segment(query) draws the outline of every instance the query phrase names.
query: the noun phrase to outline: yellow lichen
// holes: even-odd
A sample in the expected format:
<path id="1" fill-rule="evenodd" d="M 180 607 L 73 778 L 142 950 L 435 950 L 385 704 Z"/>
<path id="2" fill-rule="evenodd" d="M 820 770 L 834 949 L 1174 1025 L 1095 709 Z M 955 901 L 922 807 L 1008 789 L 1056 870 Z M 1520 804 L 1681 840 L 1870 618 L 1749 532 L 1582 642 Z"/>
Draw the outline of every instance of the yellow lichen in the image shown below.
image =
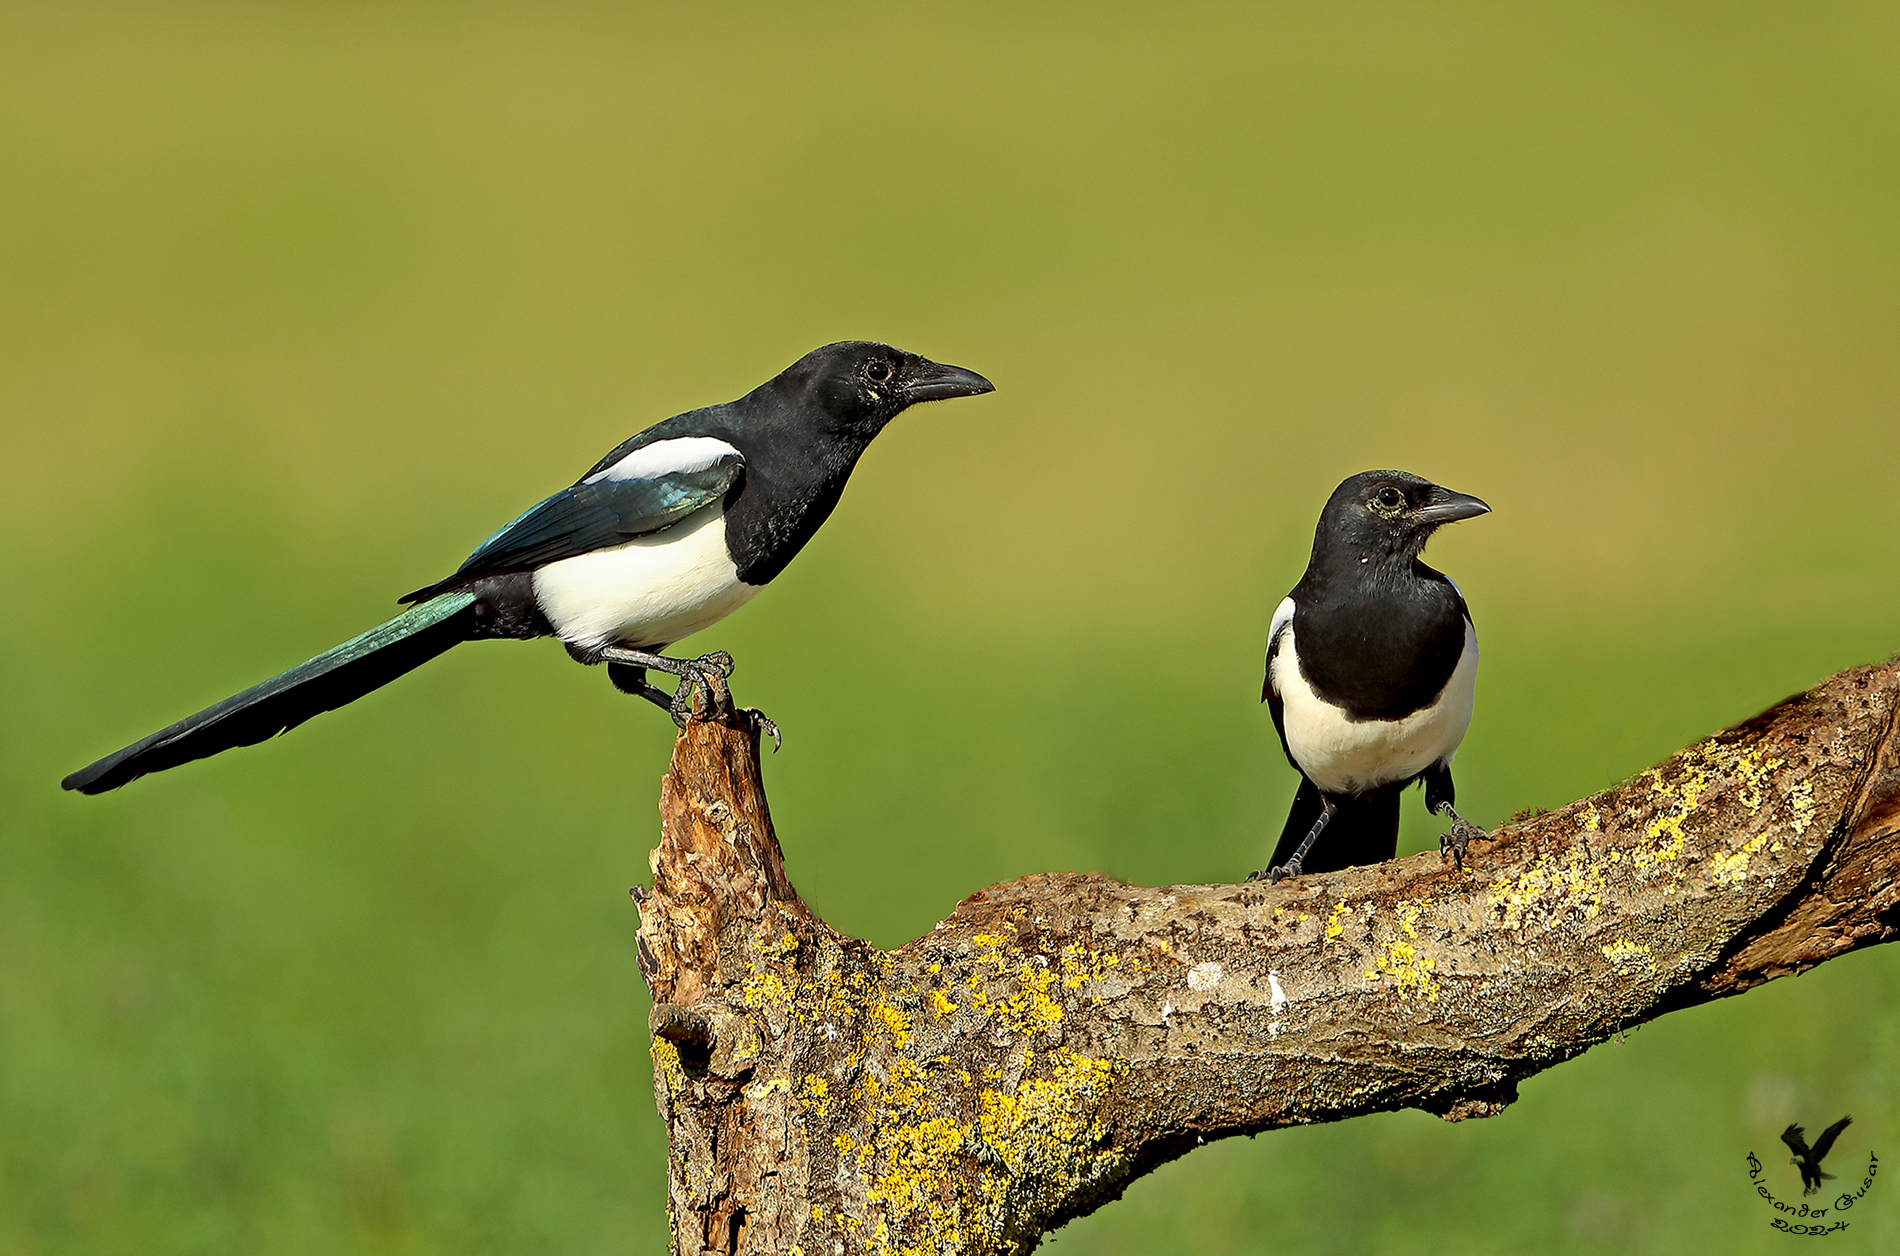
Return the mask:
<path id="1" fill-rule="evenodd" d="M 848 1175 L 870 1209 L 855 1218 L 814 1209 L 813 1222 L 842 1235 L 855 1250 L 889 1256 L 1012 1251 L 1044 1225 L 1051 1211 L 1090 1186 L 1126 1172 L 1125 1157 L 1105 1147 L 1098 1109 L 1126 1063 L 1075 1056 L 1058 1045 L 1068 997 L 1098 998 L 1094 983 L 1138 966 L 1136 959 L 1073 944 L 1060 954 L 1027 954 L 1003 935 L 988 932 L 975 938 L 976 971 L 943 978 L 944 963 L 906 970 L 902 956 L 879 952 L 860 965 L 822 937 L 800 938 L 782 917 L 753 933 L 736 994 L 749 1007 L 771 1006 L 838 1044 L 841 1057 L 820 1073 L 754 1079 L 742 1089 L 746 1101 L 759 1102 L 793 1095 L 809 1121 L 848 1119 L 850 1129 L 831 1138 L 839 1173 Z M 958 1068 L 922 1024 L 962 1011 L 990 1017 L 978 1033 L 995 1034 L 1002 1053 L 982 1052 L 983 1067 Z M 668 1094 L 690 1087 L 674 1045 L 658 1039 L 652 1045 L 656 1073 Z M 933 1063 L 911 1057 L 920 1036 L 932 1039 Z"/>
<path id="2" fill-rule="evenodd" d="M 921 1209 L 941 1209 L 936 1196 L 952 1155 L 963 1147 L 965 1135 L 960 1123 L 944 1116 L 913 1123 L 893 1125 L 880 1130 L 876 1142 L 875 1159 L 881 1169 L 866 1194 L 867 1203 L 889 1209 L 895 1221 Z"/>
<path id="3" fill-rule="evenodd" d="M 1812 781 L 1803 781 L 1791 789 L 1788 794 L 1792 815 L 1789 824 L 1797 836 L 1803 836 L 1813 821 Z"/>
<path id="4" fill-rule="evenodd" d="M 1765 832 L 1757 834 L 1735 852 L 1713 856 L 1710 863 L 1712 878 L 1719 884 L 1731 884 L 1744 879 L 1753 856 L 1760 851 L 1767 842 L 1768 836 Z"/>
<path id="5" fill-rule="evenodd" d="M 1436 1002 L 1441 989 L 1432 976 L 1436 961 L 1422 955 L 1409 942 L 1391 939 L 1385 943 L 1373 967 L 1365 972 L 1367 983 L 1389 978 L 1399 995 L 1408 997 L 1415 993 L 1429 1001 Z"/>
<path id="6" fill-rule="evenodd" d="M 1085 947 L 1073 942 L 1063 948 L 1058 957 L 1064 989 L 1073 990 L 1102 981 L 1108 969 L 1119 964 L 1121 956 Z"/>
<path id="7" fill-rule="evenodd" d="M 1652 841 L 1662 840 L 1656 849 L 1640 848 L 1633 852 L 1633 862 L 1639 870 L 1660 862 L 1672 862 L 1679 859 L 1686 839 L 1682 823 L 1695 809 L 1710 783 L 1709 775 L 1695 763 L 1693 755 L 1685 755 L 1684 771 L 1672 781 L 1666 779 L 1660 769 L 1647 769 L 1642 776 L 1650 782 L 1651 789 L 1664 800 L 1665 807 L 1647 827 L 1644 835 Z"/>
<path id="8" fill-rule="evenodd" d="M 741 986 L 741 999 L 747 1006 L 782 1008 L 789 1004 L 790 998 L 788 987 L 783 979 L 774 972 L 753 972 Z"/>
<path id="9" fill-rule="evenodd" d="M 983 1091 L 978 1126 L 984 1145 L 1000 1159 L 1008 1175 L 1008 1189 L 1020 1225 L 1030 1225 L 1071 1197 L 1078 1187 L 1124 1169 L 1127 1159 L 1118 1151 L 1100 1146 L 1104 1133 L 1097 1108 L 1112 1080 L 1128 1071 L 1125 1061 L 1094 1059 L 1058 1049 L 1049 1077 L 1022 1081 L 1013 1094 L 994 1089 Z M 992 1206 L 1000 1208 L 1001 1198 L 990 1193 Z M 1003 1187 L 992 1177 L 985 1186 Z"/>
<path id="10" fill-rule="evenodd" d="M 998 1008 L 997 1015 L 1009 1021 L 1007 1028 L 1017 1032 L 1053 1029 L 1064 1020 L 1064 1008 L 1047 994 L 1057 975 L 1054 970 L 1027 963 L 1022 965 L 1017 975 L 1019 992 Z"/>
<path id="11" fill-rule="evenodd" d="M 1600 948 L 1603 955 L 1613 963 L 1640 962 L 1650 968 L 1654 968 L 1650 947 L 1636 943 L 1628 939 L 1620 938 Z"/>
<path id="12" fill-rule="evenodd" d="M 687 1083 L 679 1058 L 677 1047 L 671 1042 L 656 1036 L 649 1043 L 650 1055 L 665 1082 L 669 1094 L 678 1093 Z"/>
<path id="13" fill-rule="evenodd" d="M 1352 910 L 1345 901 L 1341 900 L 1333 907 L 1324 931 L 1326 939 L 1332 939 L 1340 937 L 1344 931 L 1344 925 L 1341 919 L 1342 915 L 1350 915 Z"/>
<path id="14" fill-rule="evenodd" d="M 1400 928 L 1408 938 L 1417 939 L 1416 923 L 1423 911 L 1419 904 L 1407 901 L 1399 906 L 1398 913 Z"/>
<path id="15" fill-rule="evenodd" d="M 1491 910 L 1498 912 L 1500 925 L 1506 929 L 1521 929 L 1533 918 L 1576 916 L 1586 920 L 1599 916 L 1607 884 L 1605 866 L 1618 862 L 1618 852 L 1613 851 L 1603 860 L 1594 859 L 1582 845 L 1570 847 L 1558 856 L 1546 854 L 1537 856 L 1515 876 L 1499 878 L 1487 887 Z"/>
<path id="16" fill-rule="evenodd" d="M 901 1050 L 909 1044 L 911 1038 L 909 1017 L 900 1010 L 886 1003 L 879 1002 L 872 1010 L 873 1015 L 882 1023 L 891 1036 L 895 1047 Z"/>
<path id="17" fill-rule="evenodd" d="M 1709 740 L 1680 754 L 1674 762 L 1678 773 L 1669 779 L 1661 768 L 1647 770 L 1642 776 L 1663 801 L 1663 808 L 1646 828 L 1645 837 L 1662 842 L 1656 849 L 1640 849 L 1632 853 L 1632 864 L 1639 870 L 1680 858 L 1687 838 L 1683 823 L 1695 812 L 1715 780 L 1726 777 L 1734 782 L 1732 796 L 1751 816 L 1758 815 L 1768 800 L 1773 773 L 1785 763 L 1761 747 L 1742 747 Z M 1791 825 L 1798 835 L 1806 830 L 1811 805 L 1811 783 L 1805 781 L 1790 789 Z M 1734 877 L 1759 847 L 1750 842 L 1750 848 L 1734 856 L 1717 856 L 1722 863 L 1721 876 Z"/>

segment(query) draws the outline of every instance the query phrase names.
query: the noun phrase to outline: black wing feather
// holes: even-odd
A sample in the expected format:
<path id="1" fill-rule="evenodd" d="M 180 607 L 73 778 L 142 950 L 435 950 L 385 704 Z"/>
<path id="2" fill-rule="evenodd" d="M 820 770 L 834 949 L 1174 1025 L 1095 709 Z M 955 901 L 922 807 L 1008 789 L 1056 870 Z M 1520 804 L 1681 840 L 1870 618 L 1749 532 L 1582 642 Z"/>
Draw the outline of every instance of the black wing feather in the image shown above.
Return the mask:
<path id="1" fill-rule="evenodd" d="M 484 576 L 523 571 L 619 544 L 662 530 L 726 494 L 743 471 L 743 458 L 735 451 L 702 469 L 666 473 L 655 477 L 583 481 L 536 504 L 482 543 L 451 576 L 402 597 L 403 602 L 417 601 Z"/>

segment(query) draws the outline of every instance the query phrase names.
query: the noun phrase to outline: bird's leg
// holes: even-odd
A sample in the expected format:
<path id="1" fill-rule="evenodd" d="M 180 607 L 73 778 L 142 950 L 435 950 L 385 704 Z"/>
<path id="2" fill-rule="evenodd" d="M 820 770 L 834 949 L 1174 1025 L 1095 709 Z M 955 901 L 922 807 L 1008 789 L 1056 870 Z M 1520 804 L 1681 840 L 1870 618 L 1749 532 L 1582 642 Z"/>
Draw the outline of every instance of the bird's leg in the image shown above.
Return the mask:
<path id="1" fill-rule="evenodd" d="M 1282 879 L 1300 874 L 1303 859 L 1337 810 L 1336 804 L 1322 792 L 1320 796 L 1322 810 L 1320 815 L 1290 858 L 1280 866 L 1249 874 L 1247 880 L 1252 881 L 1264 878 L 1276 883 Z"/>
<path id="2" fill-rule="evenodd" d="M 619 691 L 643 698 L 662 708 L 670 711 L 673 695 L 647 681 L 645 668 L 619 662 L 607 662 L 609 679 Z"/>
<path id="3" fill-rule="evenodd" d="M 1463 819 L 1454 809 L 1454 785 L 1448 764 L 1440 761 L 1422 773 L 1428 814 L 1450 816 L 1453 831 L 1440 836 L 1441 861 L 1446 851 L 1451 854 L 1456 868 L 1462 872 L 1462 861 L 1471 840 L 1489 840 L 1490 835 L 1480 828 Z"/>
<path id="4" fill-rule="evenodd" d="M 1448 800 L 1438 803 L 1435 811 L 1450 817 L 1452 828 L 1450 833 L 1442 834 L 1440 839 L 1441 859 L 1446 852 L 1450 853 L 1457 869 L 1462 870 L 1462 860 L 1470 843 L 1475 840 L 1489 840 L 1491 836 L 1486 831 L 1467 821 L 1459 815 Z"/>
<path id="5" fill-rule="evenodd" d="M 674 675 L 681 680 L 676 692 L 668 697 L 639 677 L 640 688 L 628 690 L 668 708 L 679 728 L 684 728 L 695 713 L 695 690 L 704 692 L 709 711 L 713 713 L 731 709 L 731 698 L 727 680 L 734 668 L 732 656 L 722 650 L 693 659 L 679 659 L 619 646 L 608 646 L 598 653 L 597 660 L 617 665 L 629 671 L 654 670 Z"/>
<path id="6" fill-rule="evenodd" d="M 683 729 L 686 725 L 675 706 L 681 695 L 671 694 L 646 680 L 646 671 L 651 663 L 633 663 L 628 657 L 643 653 L 615 646 L 602 655 L 608 677 L 620 693 L 642 697 L 673 716 Z M 666 663 L 705 663 L 711 670 L 711 685 L 703 675 L 699 679 L 716 705 L 731 705 L 731 691 L 723 681 L 733 670 L 732 657 L 721 649 L 696 659 L 668 659 L 664 656 L 652 656 Z M 758 732 L 771 737 L 771 749 L 776 753 L 786 743 L 782 732 L 759 707 L 743 707 L 740 712 Z M 680 677 L 680 693 L 692 698 L 691 682 L 669 667 L 656 667 L 656 671 L 666 671 Z M 724 668 L 724 676 L 717 675 Z"/>

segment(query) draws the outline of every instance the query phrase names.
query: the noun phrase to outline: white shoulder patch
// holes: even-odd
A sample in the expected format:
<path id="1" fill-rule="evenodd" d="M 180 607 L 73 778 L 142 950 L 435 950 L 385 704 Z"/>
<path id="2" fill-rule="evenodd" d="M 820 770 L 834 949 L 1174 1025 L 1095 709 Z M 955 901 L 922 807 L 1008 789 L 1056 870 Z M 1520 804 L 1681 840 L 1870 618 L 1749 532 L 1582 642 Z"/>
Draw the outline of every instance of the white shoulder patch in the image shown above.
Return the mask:
<path id="1" fill-rule="evenodd" d="M 655 479 L 671 474 L 682 474 L 704 470 L 729 457 L 740 456 L 740 451 L 726 441 L 711 437 L 679 437 L 654 442 L 634 450 L 606 468 L 587 477 L 585 484 L 606 480 Z"/>
<path id="2" fill-rule="evenodd" d="M 1295 603 L 1290 595 L 1282 600 L 1271 619 L 1267 641 L 1267 668 L 1268 682 L 1278 693 L 1278 687 L 1274 674 L 1278 640 L 1282 632 L 1291 625 L 1295 611 Z"/>

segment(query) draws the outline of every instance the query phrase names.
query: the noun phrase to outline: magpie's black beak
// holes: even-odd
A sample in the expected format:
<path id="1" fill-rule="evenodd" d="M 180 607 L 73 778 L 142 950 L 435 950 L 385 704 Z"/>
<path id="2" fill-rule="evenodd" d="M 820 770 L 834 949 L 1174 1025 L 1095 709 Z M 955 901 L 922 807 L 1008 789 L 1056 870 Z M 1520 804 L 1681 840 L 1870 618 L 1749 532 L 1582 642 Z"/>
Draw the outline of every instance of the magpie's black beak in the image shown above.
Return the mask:
<path id="1" fill-rule="evenodd" d="M 1472 496 L 1436 487 L 1428 504 L 1414 512 L 1413 518 L 1419 522 L 1435 526 L 1475 517 L 1489 512 L 1490 508 L 1484 501 Z"/>
<path id="2" fill-rule="evenodd" d="M 961 367 L 937 363 L 924 359 L 914 359 L 903 384 L 903 393 L 908 402 L 915 403 L 978 395 L 994 391 L 994 385 L 981 375 Z"/>

